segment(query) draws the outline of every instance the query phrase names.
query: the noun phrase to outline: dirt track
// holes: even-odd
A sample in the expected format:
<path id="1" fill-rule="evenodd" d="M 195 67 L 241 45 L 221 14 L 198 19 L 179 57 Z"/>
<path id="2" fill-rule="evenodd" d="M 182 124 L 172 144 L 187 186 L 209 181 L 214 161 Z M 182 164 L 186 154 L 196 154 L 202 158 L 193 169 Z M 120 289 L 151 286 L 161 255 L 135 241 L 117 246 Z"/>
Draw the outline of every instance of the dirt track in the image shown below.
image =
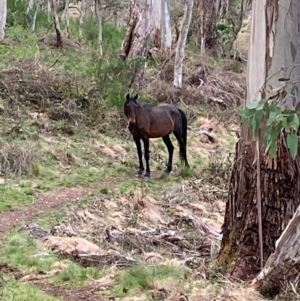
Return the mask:
<path id="1" fill-rule="evenodd" d="M 0 212 L 0 248 L 3 248 L 3 237 L 7 231 L 22 224 L 31 222 L 38 214 L 50 210 L 58 209 L 66 203 L 74 202 L 87 195 L 94 190 L 103 187 L 117 184 L 130 179 L 125 176 L 123 177 L 117 177 L 102 182 L 94 183 L 87 187 L 80 186 L 71 188 L 63 188 L 55 192 L 51 192 L 40 195 L 34 202 L 32 205 L 16 210 L 8 212 Z M 94 293 L 98 288 L 90 286 L 67 288 L 57 286 L 47 283 L 38 283 L 37 286 L 48 294 L 66 301 L 78 301 L 82 300 L 93 301 L 100 301 L 103 299 L 98 295 Z M 16 277 L 20 274 L 19 270 L 4 263 L 0 263 L 0 275 L 4 273 L 11 274 Z"/>

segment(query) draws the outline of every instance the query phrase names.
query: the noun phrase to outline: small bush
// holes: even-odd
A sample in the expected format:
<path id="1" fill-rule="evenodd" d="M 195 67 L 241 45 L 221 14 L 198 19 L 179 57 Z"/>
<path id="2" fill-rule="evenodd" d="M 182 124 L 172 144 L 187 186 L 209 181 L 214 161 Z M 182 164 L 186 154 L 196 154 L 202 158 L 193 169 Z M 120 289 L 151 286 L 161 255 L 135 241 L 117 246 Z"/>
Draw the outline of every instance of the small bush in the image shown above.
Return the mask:
<path id="1" fill-rule="evenodd" d="M 35 23 L 35 28 L 47 28 L 52 20 L 52 16 L 48 22 L 48 17 L 47 13 L 41 10 L 34 4 L 31 9 L 28 9 L 28 1 L 22 0 L 10 0 L 7 4 L 8 15 L 7 16 L 7 23 L 9 27 L 15 26 L 17 25 L 22 27 L 26 29 L 32 28 L 34 21 Z"/>
<path id="2" fill-rule="evenodd" d="M 7 2 L 7 13 L 8 11 L 7 18 L 7 23 L 8 27 L 12 27 L 13 26 L 18 25 L 24 28 L 28 27 L 27 26 L 26 13 L 27 6 L 27 2 L 23 0 L 11 0 Z"/>
<path id="3" fill-rule="evenodd" d="M 109 105 L 114 106 L 121 110 L 124 102 L 124 95 L 134 77 L 136 70 L 141 66 L 142 60 L 128 60 L 124 61 L 116 57 L 114 57 L 109 60 L 103 59 L 95 59 L 95 76 L 100 94 L 102 99 L 107 99 Z"/>
<path id="4" fill-rule="evenodd" d="M 14 173 L 20 175 L 30 175 L 32 172 L 32 162 L 36 159 L 37 151 L 32 145 L 20 145 L 4 143 L 0 141 L 0 172 L 4 174 Z"/>

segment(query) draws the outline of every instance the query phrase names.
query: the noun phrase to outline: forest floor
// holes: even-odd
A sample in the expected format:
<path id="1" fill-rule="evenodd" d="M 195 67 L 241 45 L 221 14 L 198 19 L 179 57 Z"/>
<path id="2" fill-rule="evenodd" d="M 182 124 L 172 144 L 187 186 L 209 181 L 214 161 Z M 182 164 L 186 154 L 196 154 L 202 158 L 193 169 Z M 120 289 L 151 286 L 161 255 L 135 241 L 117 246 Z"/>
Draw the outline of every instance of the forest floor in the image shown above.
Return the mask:
<path id="1" fill-rule="evenodd" d="M 0 220 L 0 229 L 2 253 L 0 266 L 1 272 L 2 300 L 23 300 L 24 293 L 30 300 L 226 300 L 258 300 L 257 294 L 249 288 L 227 282 L 213 260 L 220 247 L 221 231 L 226 199 L 228 178 L 236 139 L 236 128 L 232 125 L 226 126 L 216 119 L 200 116 L 194 120 L 188 134 L 188 151 L 191 171 L 179 166 L 177 143 L 173 139 L 176 150 L 174 161 L 174 171 L 166 176 L 163 171 L 167 157 L 166 149 L 161 139 L 151 140 L 151 162 L 152 175 L 149 181 L 136 176 L 137 158 L 135 146 L 125 126 L 121 138 L 113 129 L 104 133 L 83 126 L 77 128 L 75 134 L 69 135 L 63 131 L 68 125 L 49 119 L 46 114 L 36 112 L 32 109 L 20 112 L 18 124 L 6 122 L 4 126 L 7 136 L 3 140 L 1 157 L 3 177 L 0 178 L 2 190 Z M 210 131 L 216 138 L 212 141 L 206 136 L 197 132 L 202 129 Z M 16 170 L 16 174 L 3 176 L 8 168 Z"/>
<path id="2" fill-rule="evenodd" d="M 207 82 L 211 83 L 199 94 L 189 88 L 180 104 L 189 116 L 188 147 L 188 157 L 191 167 L 187 169 L 179 165 L 177 141 L 172 137 L 175 146 L 174 169 L 168 176 L 164 172 L 167 156 L 166 148 L 161 139 L 150 140 L 152 178 L 146 179 L 137 176 L 137 157 L 135 145 L 126 127 L 126 120 L 117 111 L 110 109 L 96 112 L 99 116 L 99 124 L 92 124 L 80 110 L 78 102 L 83 108 L 88 97 L 80 92 L 62 91 L 63 87 L 74 85 L 61 72 L 61 66 L 52 69 L 51 58 L 67 66 L 69 60 L 52 50 L 43 54 L 22 50 L 12 37 L 18 33 L 8 32 L 8 39 L 5 45 L 6 57 L 15 58 L 13 63 L 7 61 L 0 75 L 0 125 L 1 129 L 0 146 L 0 292 L 2 301 L 115 300 L 191 300 L 215 301 L 236 300 L 255 301 L 264 299 L 245 283 L 230 283 L 215 262 L 220 245 L 229 176 L 239 127 L 233 117 L 233 107 L 212 96 L 213 104 L 203 101 L 197 102 L 199 95 L 212 93 L 213 89 L 220 90 L 232 100 L 234 93 L 222 90 L 226 88 L 241 91 L 239 80 L 244 73 L 216 69 L 215 73 L 207 66 Z M 156 80 L 149 82 L 146 89 L 148 93 L 164 90 L 166 86 Z M 197 83 L 197 77 L 190 74 L 189 81 Z M 76 91 L 80 91 L 86 82 L 81 82 Z M 176 93 L 170 88 L 167 92 L 169 96 Z M 189 97 L 194 101 L 186 103 Z M 23 59 L 17 56 L 22 52 Z"/>

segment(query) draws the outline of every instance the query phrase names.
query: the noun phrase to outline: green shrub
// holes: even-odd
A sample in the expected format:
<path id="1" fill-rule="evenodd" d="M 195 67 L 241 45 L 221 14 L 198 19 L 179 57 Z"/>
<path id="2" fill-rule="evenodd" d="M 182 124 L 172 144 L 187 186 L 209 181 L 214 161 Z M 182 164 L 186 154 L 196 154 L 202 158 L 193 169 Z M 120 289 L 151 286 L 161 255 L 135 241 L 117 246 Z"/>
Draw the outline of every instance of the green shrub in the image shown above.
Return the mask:
<path id="1" fill-rule="evenodd" d="M 31 29 L 35 18 L 35 28 L 39 29 L 42 28 L 47 28 L 52 21 L 52 17 L 49 23 L 47 14 L 48 13 L 38 9 L 36 5 L 34 4 L 31 9 L 27 11 L 28 7 L 28 1 L 22 0 L 12 0 L 7 2 L 8 10 L 7 21 L 8 27 L 16 26 L 17 25 L 22 27 L 25 29 Z"/>
<path id="2" fill-rule="evenodd" d="M 100 94 L 103 99 L 107 99 L 109 105 L 114 106 L 120 109 L 123 105 L 124 99 L 124 95 L 127 91 L 136 71 L 141 65 L 142 61 L 137 59 L 135 60 L 123 60 L 117 56 L 108 59 L 104 58 L 95 58 L 94 62 L 95 66 L 94 75 L 97 81 L 98 87 Z"/>

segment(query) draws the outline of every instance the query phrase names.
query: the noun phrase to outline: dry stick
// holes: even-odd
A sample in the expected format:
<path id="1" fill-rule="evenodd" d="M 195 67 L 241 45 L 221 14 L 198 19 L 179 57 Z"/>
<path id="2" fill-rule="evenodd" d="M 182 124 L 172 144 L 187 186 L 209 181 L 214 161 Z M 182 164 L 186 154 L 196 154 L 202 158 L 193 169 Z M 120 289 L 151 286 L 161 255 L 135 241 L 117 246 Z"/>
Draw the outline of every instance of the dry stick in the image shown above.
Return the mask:
<path id="1" fill-rule="evenodd" d="M 260 261 L 261 269 L 263 269 L 263 247 L 262 228 L 262 210 L 261 191 L 261 170 L 260 166 L 261 162 L 260 153 L 260 140 L 259 142 L 260 136 L 260 131 L 259 129 L 258 136 L 256 142 L 256 149 L 257 163 L 256 161 L 257 167 L 257 200 L 258 220 L 258 227 L 259 235 L 260 255 Z"/>

